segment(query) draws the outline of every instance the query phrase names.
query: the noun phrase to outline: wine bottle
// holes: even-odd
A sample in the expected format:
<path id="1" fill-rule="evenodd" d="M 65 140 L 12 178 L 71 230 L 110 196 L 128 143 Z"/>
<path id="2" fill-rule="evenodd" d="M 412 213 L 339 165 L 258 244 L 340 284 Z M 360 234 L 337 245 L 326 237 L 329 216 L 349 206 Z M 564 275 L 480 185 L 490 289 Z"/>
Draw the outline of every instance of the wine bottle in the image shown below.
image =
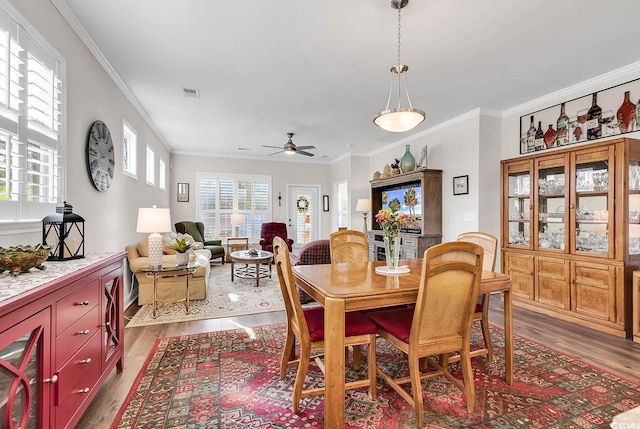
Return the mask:
<path id="1" fill-rule="evenodd" d="M 535 134 L 535 150 L 537 151 L 541 150 L 545 148 L 544 137 L 544 133 L 541 126 L 541 121 L 538 122 L 538 127 Z"/>
<path id="2" fill-rule="evenodd" d="M 553 129 L 553 125 L 549 124 L 548 130 L 545 132 L 544 137 L 544 141 L 546 148 L 550 148 L 554 146 L 556 142 L 557 132 Z"/>
<path id="3" fill-rule="evenodd" d="M 560 116 L 558 117 L 556 131 L 557 131 L 556 138 L 556 146 L 565 145 L 569 143 L 569 119 L 565 112 L 565 103 L 562 103 L 561 106 Z"/>
<path id="4" fill-rule="evenodd" d="M 601 125 L 600 120 L 602 114 L 602 110 L 597 104 L 597 93 L 593 93 L 592 98 L 592 105 L 588 110 L 586 126 L 587 130 L 587 139 L 590 140 L 601 138 L 602 134 L 602 129 Z"/>
<path id="5" fill-rule="evenodd" d="M 527 152 L 532 152 L 536 150 L 535 143 L 536 128 L 534 122 L 534 117 L 533 115 L 529 118 L 531 118 L 530 126 L 527 132 Z"/>
<path id="6" fill-rule="evenodd" d="M 636 113 L 636 105 L 630 101 L 630 91 L 626 91 L 624 95 L 624 100 L 622 104 L 618 110 L 616 116 L 621 133 L 631 132 L 635 129 Z"/>

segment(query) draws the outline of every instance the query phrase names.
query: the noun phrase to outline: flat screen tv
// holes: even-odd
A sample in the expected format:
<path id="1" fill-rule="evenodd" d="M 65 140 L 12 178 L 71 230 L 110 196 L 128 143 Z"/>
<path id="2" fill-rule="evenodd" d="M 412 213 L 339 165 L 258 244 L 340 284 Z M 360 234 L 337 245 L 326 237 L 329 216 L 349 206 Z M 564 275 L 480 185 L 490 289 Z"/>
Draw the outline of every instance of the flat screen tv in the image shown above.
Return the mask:
<path id="1" fill-rule="evenodd" d="M 408 221 L 401 231 L 420 234 L 422 223 L 422 191 L 420 186 L 405 186 L 395 189 L 390 189 L 383 191 L 381 195 L 382 199 L 381 208 L 388 208 L 393 211 L 400 211 L 408 215 Z"/>

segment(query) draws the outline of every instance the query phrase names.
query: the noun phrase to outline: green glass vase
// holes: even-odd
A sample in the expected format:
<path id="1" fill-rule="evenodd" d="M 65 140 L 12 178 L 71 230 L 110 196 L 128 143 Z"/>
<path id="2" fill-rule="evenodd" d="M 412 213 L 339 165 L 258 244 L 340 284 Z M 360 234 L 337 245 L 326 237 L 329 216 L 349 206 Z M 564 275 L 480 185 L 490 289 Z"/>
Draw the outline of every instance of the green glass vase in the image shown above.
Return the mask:
<path id="1" fill-rule="evenodd" d="M 415 159 L 411 153 L 410 150 L 410 145 L 407 144 L 406 147 L 405 153 L 401 159 L 400 162 L 400 167 L 402 172 L 405 173 L 410 172 L 415 170 Z"/>

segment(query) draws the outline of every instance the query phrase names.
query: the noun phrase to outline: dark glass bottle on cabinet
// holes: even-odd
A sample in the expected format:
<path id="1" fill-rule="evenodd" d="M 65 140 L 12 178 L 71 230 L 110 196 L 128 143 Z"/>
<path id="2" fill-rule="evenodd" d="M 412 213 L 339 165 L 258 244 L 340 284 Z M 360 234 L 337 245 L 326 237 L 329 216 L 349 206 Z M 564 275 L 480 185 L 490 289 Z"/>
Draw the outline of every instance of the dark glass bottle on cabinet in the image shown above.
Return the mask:
<path id="1" fill-rule="evenodd" d="M 544 133 L 541 126 L 541 121 L 539 121 L 538 124 L 538 128 L 536 129 L 535 138 L 535 150 L 537 151 L 541 150 L 545 148 L 544 137 Z"/>
<path id="2" fill-rule="evenodd" d="M 565 145 L 569 143 L 569 119 L 565 112 L 565 103 L 561 103 L 561 110 L 560 115 L 557 122 L 556 146 L 560 146 Z"/>
<path id="3" fill-rule="evenodd" d="M 527 132 L 527 152 L 532 152 L 536 150 L 535 144 L 536 128 L 534 122 L 534 117 L 533 115 L 529 118 L 531 118 L 530 126 Z"/>
<path id="4" fill-rule="evenodd" d="M 602 109 L 597 104 L 597 93 L 593 93 L 592 98 L 592 105 L 588 111 L 586 126 L 587 130 L 587 139 L 590 140 L 601 138 L 602 134 L 602 128 L 600 120 L 602 113 Z"/>
<path id="5" fill-rule="evenodd" d="M 622 104 L 618 110 L 616 116 L 621 133 L 624 133 L 633 131 L 635 127 L 636 115 L 636 105 L 630 101 L 630 91 L 626 91 L 624 95 L 624 100 Z"/>

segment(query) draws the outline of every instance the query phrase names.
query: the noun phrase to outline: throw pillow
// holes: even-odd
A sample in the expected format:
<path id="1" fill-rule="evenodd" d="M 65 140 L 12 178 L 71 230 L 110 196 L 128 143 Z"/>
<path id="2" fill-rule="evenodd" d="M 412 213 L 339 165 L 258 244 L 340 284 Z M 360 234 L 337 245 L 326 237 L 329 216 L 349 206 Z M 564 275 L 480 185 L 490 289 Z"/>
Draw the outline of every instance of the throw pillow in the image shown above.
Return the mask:
<path id="1" fill-rule="evenodd" d="M 143 239 L 138 243 L 137 248 L 139 254 L 143 257 L 148 257 L 149 255 L 149 250 L 148 239 Z"/>

